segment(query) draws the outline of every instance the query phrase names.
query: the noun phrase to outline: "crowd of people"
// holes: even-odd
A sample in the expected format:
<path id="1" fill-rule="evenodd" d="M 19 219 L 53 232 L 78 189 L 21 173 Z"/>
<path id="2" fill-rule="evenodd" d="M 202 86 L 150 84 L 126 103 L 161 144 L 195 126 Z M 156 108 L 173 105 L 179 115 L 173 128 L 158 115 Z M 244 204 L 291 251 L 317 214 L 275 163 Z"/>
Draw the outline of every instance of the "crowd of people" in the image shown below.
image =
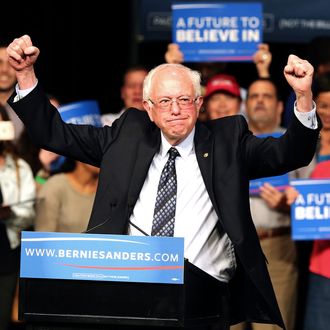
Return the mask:
<path id="1" fill-rule="evenodd" d="M 178 198 L 184 199 L 186 207 L 177 206 L 175 235 L 185 237 L 185 251 L 192 262 L 225 283 L 236 281 L 235 270 L 247 287 L 237 286 L 242 296 L 233 298 L 236 310 L 233 316 L 227 315 L 226 322 L 211 329 L 224 329 L 239 330 L 251 329 L 270 330 L 285 326 L 287 330 L 326 329 L 329 323 L 330 279 L 329 259 L 330 242 L 315 240 L 310 258 L 310 266 L 299 262 L 299 243 L 292 240 L 290 226 L 290 207 L 298 193 L 290 187 L 280 191 L 268 183 L 262 186 L 258 195 L 250 195 L 240 181 L 248 182 L 248 178 L 276 175 L 280 172 L 289 172 L 290 178 L 330 177 L 330 171 L 319 166 L 330 166 L 330 76 L 326 69 L 314 75 L 309 62 L 290 56 L 284 72 L 297 100 L 290 110 L 285 110 L 291 101 L 282 98 L 269 72 L 273 56 L 267 43 L 260 45 L 253 58 L 257 76 L 246 89 L 239 86 L 237 78 L 225 72 L 224 63 L 198 64 L 202 76 L 200 89 L 195 73 L 184 66 L 184 57 L 177 45 L 170 44 L 165 55 L 166 64 L 150 71 L 144 66 L 133 66 L 124 73 L 121 94 L 124 108 L 115 114 L 102 109 L 104 129 L 110 129 L 114 140 L 98 142 L 101 137 L 98 133 L 86 140 L 82 129 L 73 138 L 54 114 L 37 123 L 41 128 L 50 119 L 64 130 L 73 143 L 93 151 L 94 155 L 85 155 L 78 149 L 67 150 L 60 140 L 51 141 L 58 131 L 50 132 L 46 144 L 31 123 L 24 125 L 19 117 L 28 122 L 20 107 L 20 98 L 48 98 L 56 109 L 60 104 L 55 98 L 43 93 L 34 75 L 29 75 L 30 85 L 20 75 L 32 67 L 38 56 L 38 51 L 25 35 L 10 45 L 0 45 L 0 121 L 10 121 L 13 125 L 14 136 L 0 139 L 0 200 L 1 204 L 0 241 L 0 330 L 9 330 L 10 320 L 17 317 L 12 313 L 19 274 L 20 231 L 25 230 L 70 232 L 80 233 L 87 229 L 100 228 L 106 233 L 122 233 L 139 234 L 127 223 L 118 223 L 116 228 L 97 227 L 109 215 L 97 193 L 97 185 L 105 194 L 104 181 L 120 175 L 107 194 L 108 205 L 114 198 L 122 210 L 108 210 L 112 216 L 125 219 L 126 205 L 120 202 L 120 192 L 124 195 L 132 175 L 127 165 L 134 161 L 140 162 L 135 150 L 143 151 L 141 145 L 125 145 L 135 120 L 141 131 L 134 139 L 153 140 L 153 154 L 144 154 L 150 166 L 144 165 L 147 179 L 139 181 L 140 192 L 137 196 L 129 218 L 147 231 L 152 228 L 139 220 L 153 210 L 146 202 L 150 194 L 156 194 L 157 184 L 167 157 L 165 147 L 176 146 L 180 154 L 176 161 L 178 182 Z M 211 189 L 208 184 L 198 159 L 199 145 L 193 145 L 194 134 L 200 138 L 205 133 L 198 122 L 204 123 L 214 137 L 214 157 L 217 161 Z M 295 145 L 296 149 L 286 145 L 285 136 L 295 136 L 298 123 L 317 133 L 306 133 L 306 148 Z M 250 136 L 281 134 L 283 149 L 297 156 L 294 164 L 291 157 L 280 162 L 283 150 L 270 138 L 264 144 Z M 320 120 L 318 125 L 310 126 L 295 112 L 309 113 L 316 110 Z M 168 110 L 186 122 L 179 130 L 168 124 Z M 197 206 L 199 219 L 188 231 L 182 219 L 194 218 L 192 212 Z M 99 168 L 108 150 L 119 159 L 112 159 L 106 168 Z M 229 182 L 222 178 L 223 162 L 230 168 L 235 161 L 235 170 L 226 172 Z M 154 122 L 161 132 L 158 137 L 149 133 L 154 129 L 148 122 Z M 301 275 L 308 271 L 301 266 L 309 267 L 308 281 L 301 281 Z M 285 111 L 290 111 L 291 125 L 282 118 L 287 118 Z M 241 188 L 248 197 L 249 205 L 241 196 Z M 256 275 L 262 283 L 258 283 L 251 273 L 254 266 Z M 314 105 L 311 101 L 309 87 L 313 88 Z M 36 106 L 32 100 L 29 105 L 31 114 Z M 256 290 L 256 297 L 242 297 Z M 220 161 L 220 149 L 228 158 Z M 314 149 L 318 134 L 321 125 L 321 137 Z M 231 144 L 230 148 L 222 146 L 222 140 Z M 303 89 L 297 85 L 299 80 L 305 82 Z M 224 206 L 224 199 L 228 200 L 231 195 L 232 201 Z M 216 233 L 219 221 L 221 225 L 220 234 Z M 236 221 L 240 217 L 233 229 L 230 221 Z M 217 258 L 221 259 L 221 267 L 217 267 Z M 45 111 L 53 110 L 50 102 Z M 62 151 L 67 157 L 60 162 Z M 310 155 L 315 148 L 315 153 L 312 162 Z M 204 246 L 211 246 L 212 255 Z M 126 111 L 133 107 L 139 111 Z M 193 196 L 196 189 L 199 199 Z M 247 224 L 242 224 L 242 215 Z M 264 265 L 264 256 L 269 262 Z M 126 156 L 121 155 L 124 147 Z M 36 141 L 45 148 L 38 147 Z"/>

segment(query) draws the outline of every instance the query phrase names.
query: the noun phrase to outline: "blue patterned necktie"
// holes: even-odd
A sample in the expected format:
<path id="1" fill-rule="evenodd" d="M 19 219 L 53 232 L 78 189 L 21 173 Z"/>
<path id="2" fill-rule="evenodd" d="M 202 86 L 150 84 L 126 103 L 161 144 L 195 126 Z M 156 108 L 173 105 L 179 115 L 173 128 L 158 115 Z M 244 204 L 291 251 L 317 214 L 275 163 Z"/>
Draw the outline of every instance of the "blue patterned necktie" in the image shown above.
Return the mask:
<path id="1" fill-rule="evenodd" d="M 176 206 L 177 186 L 177 182 L 175 164 L 175 158 L 179 156 L 179 152 L 173 146 L 169 150 L 169 157 L 162 171 L 158 187 L 155 208 L 154 212 L 152 228 L 151 233 L 152 236 L 174 236 L 174 227 Z"/>

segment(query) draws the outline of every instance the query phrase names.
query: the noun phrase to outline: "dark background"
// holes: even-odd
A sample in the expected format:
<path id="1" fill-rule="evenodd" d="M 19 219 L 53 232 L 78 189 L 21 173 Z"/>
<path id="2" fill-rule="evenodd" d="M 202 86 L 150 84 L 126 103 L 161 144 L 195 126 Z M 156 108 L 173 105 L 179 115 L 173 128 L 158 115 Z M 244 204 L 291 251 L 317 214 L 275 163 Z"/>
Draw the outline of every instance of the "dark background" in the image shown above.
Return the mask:
<path id="1" fill-rule="evenodd" d="M 118 112 L 122 106 L 120 98 L 120 89 L 123 73 L 128 66 L 134 64 L 145 64 L 152 67 L 164 61 L 164 55 L 169 41 L 159 41 L 137 42 L 137 34 L 136 29 L 139 13 L 136 0 L 126 0 L 111 2 L 96 0 L 90 2 L 73 0 L 67 1 L 32 1 L 28 2 L 19 0 L 14 2 L 9 1 L 0 5 L 0 40 L 10 42 L 13 38 L 26 34 L 30 35 L 35 45 L 40 48 L 41 52 L 36 68 L 39 79 L 47 92 L 55 95 L 64 103 L 85 99 L 95 99 L 99 101 L 102 113 L 111 112 Z M 289 54 L 293 53 L 303 57 L 309 56 L 307 44 L 281 43 L 269 43 L 273 54 L 272 75 L 279 85 L 284 98 L 289 91 L 287 84 L 283 78 L 282 71 Z M 250 63 L 233 63 L 228 66 L 228 72 L 235 74 L 243 87 L 247 87 L 248 83 L 256 77 L 254 65 Z"/>

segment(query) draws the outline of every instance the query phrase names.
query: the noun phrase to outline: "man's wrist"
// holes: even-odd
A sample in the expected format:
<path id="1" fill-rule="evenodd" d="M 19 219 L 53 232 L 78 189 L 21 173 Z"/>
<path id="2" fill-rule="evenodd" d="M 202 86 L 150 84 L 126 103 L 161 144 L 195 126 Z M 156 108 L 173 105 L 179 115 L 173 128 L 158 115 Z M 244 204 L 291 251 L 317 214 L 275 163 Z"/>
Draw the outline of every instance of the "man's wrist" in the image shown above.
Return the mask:
<path id="1" fill-rule="evenodd" d="M 311 92 L 309 94 L 305 95 L 297 95 L 296 98 L 296 107 L 297 111 L 302 112 L 310 112 L 313 108 L 315 103 L 313 101 L 313 96 Z"/>
<path id="2" fill-rule="evenodd" d="M 27 89 L 20 89 L 19 85 L 17 83 L 15 87 L 16 95 L 14 99 L 14 102 L 16 102 L 28 95 L 37 85 L 38 84 L 38 80 L 36 80 L 36 84 L 31 87 Z"/>
<path id="3" fill-rule="evenodd" d="M 317 119 L 316 114 L 316 105 L 314 101 L 312 101 L 312 106 L 310 111 L 304 112 L 298 110 L 297 105 L 297 101 L 295 101 L 294 106 L 294 112 L 296 116 L 301 123 L 308 128 L 315 129 L 318 127 Z"/>

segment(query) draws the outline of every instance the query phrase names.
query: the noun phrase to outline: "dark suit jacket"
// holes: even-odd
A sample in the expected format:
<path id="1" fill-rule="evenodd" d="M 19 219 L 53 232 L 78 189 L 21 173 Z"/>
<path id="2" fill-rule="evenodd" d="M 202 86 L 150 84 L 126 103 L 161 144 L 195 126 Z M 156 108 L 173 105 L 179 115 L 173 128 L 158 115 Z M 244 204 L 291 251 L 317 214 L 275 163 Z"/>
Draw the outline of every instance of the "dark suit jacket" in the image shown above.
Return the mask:
<path id="1" fill-rule="evenodd" d="M 249 206 L 249 179 L 278 175 L 308 164 L 313 156 L 319 132 L 304 127 L 298 120 L 294 119 L 292 125 L 280 139 L 271 138 L 261 139 L 254 136 L 249 132 L 245 119 L 241 116 L 233 116 L 211 122 L 207 125 L 197 122 L 194 140 L 197 160 L 208 192 L 219 219 L 219 229 L 224 229 L 234 245 L 238 266 L 235 276 L 231 282 L 232 304 L 232 323 L 244 320 L 259 322 L 283 324 L 269 277 L 264 256 L 251 218 Z M 42 147 L 78 160 L 101 167 L 99 182 L 89 226 L 93 232 L 117 234 L 126 234 L 128 229 L 128 221 L 138 197 L 152 160 L 160 145 L 160 130 L 149 119 L 145 112 L 129 109 L 110 127 L 99 128 L 64 124 L 55 108 L 50 105 L 39 86 L 34 91 L 17 103 L 13 103 L 11 97 L 10 104 L 25 124 L 34 141 Z"/>

